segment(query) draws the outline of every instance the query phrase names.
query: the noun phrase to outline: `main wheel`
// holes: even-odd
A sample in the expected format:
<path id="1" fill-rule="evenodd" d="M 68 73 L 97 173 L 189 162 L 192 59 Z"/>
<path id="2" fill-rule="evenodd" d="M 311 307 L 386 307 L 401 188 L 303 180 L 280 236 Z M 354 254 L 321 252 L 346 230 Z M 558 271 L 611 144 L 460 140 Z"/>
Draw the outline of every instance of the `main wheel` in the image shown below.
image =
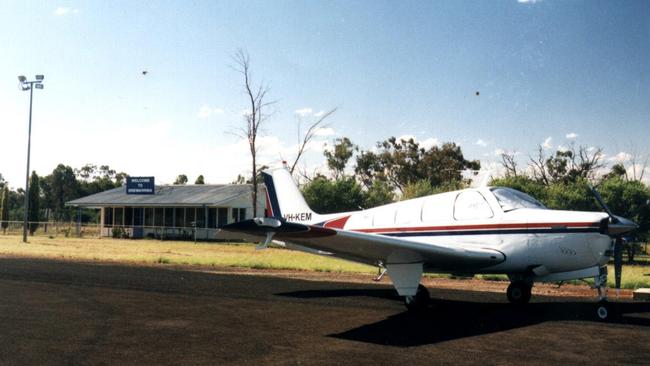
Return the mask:
<path id="1" fill-rule="evenodd" d="M 404 303 L 408 311 L 412 312 L 416 312 L 425 310 L 429 304 L 430 296 L 428 290 L 424 286 L 420 284 L 417 289 L 416 295 L 412 296 L 404 296 Z"/>
<path id="2" fill-rule="evenodd" d="M 531 296 L 532 284 L 524 281 L 512 281 L 508 287 L 507 292 L 507 297 L 510 303 L 514 304 L 519 305 L 527 304 L 530 300 Z"/>

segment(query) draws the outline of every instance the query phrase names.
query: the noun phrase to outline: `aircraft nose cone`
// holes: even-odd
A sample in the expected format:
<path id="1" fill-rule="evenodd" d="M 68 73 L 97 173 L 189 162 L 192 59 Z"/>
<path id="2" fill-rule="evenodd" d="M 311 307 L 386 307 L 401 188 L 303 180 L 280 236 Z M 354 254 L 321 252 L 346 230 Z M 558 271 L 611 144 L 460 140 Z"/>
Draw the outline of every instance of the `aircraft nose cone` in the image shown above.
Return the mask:
<path id="1" fill-rule="evenodd" d="M 619 216 L 614 216 L 617 220 L 614 222 L 610 222 L 608 225 L 608 235 L 614 236 L 624 234 L 638 228 L 637 224 L 630 220 Z"/>

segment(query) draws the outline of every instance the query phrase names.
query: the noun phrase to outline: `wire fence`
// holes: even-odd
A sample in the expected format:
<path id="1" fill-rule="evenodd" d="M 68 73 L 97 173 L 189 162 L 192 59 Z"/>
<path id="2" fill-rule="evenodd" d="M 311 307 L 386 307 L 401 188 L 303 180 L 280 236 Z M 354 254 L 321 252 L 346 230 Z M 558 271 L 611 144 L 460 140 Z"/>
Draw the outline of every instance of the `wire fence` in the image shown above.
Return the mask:
<path id="1" fill-rule="evenodd" d="M 177 226 L 103 226 L 97 223 L 59 222 L 52 221 L 48 222 L 28 222 L 28 236 L 58 237 L 108 237 L 128 239 L 149 238 L 163 240 L 228 241 L 241 241 L 241 235 L 224 232 L 217 228 L 213 228 Z M 0 234 L 7 235 L 23 235 L 23 221 L 1 221 L 0 226 Z"/>

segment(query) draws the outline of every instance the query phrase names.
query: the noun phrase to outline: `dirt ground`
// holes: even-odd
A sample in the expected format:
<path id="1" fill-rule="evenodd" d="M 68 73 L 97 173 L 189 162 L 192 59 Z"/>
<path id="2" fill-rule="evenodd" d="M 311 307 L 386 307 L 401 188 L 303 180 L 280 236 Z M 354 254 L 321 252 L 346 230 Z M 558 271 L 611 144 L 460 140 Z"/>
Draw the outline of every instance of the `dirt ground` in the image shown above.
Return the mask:
<path id="1" fill-rule="evenodd" d="M 433 298 L 429 310 L 417 316 L 407 313 L 389 282 L 373 283 L 365 276 L 277 271 L 267 272 L 192 267 L 148 266 L 72 262 L 12 257 L 0 259 L 0 365 L 46 364 L 286 364 L 290 365 L 343 364 L 391 365 L 400 364 L 526 364 L 593 363 L 647 364 L 650 353 L 650 303 L 632 303 L 627 292 L 614 304 L 622 316 L 608 323 L 593 321 L 594 303 L 593 291 L 581 286 L 561 287 L 537 286 L 531 304 L 523 309 L 507 304 L 503 292 L 508 283 L 459 280 L 425 279 Z"/>

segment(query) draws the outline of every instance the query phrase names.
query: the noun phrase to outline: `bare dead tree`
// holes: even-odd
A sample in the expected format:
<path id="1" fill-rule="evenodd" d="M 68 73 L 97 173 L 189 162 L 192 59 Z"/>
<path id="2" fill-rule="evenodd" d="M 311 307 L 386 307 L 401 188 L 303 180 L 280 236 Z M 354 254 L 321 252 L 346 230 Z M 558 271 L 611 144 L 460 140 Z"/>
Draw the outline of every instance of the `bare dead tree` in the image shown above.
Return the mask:
<path id="1" fill-rule="evenodd" d="M 631 157 L 630 161 L 632 174 L 632 178 L 635 182 L 637 180 L 642 181 L 644 175 L 650 159 L 650 153 L 643 156 L 638 151 L 636 148 L 634 148 Z M 643 161 L 643 163 L 640 162 Z"/>
<path id="2" fill-rule="evenodd" d="M 575 149 L 572 144 L 571 150 L 572 152 L 572 156 L 571 160 L 572 164 L 571 170 L 573 168 L 578 175 L 590 180 L 594 180 L 599 170 L 606 165 L 602 162 L 603 154 L 603 149 L 599 147 L 590 152 L 588 148 L 584 146 L 580 146 L 578 149 L 578 153 L 576 155 Z"/>
<path id="3" fill-rule="evenodd" d="M 257 175 L 257 154 L 258 150 L 257 141 L 261 125 L 272 115 L 267 110 L 276 101 L 267 101 L 267 95 L 270 88 L 262 83 L 256 86 L 253 83 L 251 78 L 250 59 L 249 55 L 244 49 L 239 49 L 235 54 L 233 58 L 235 65 L 233 68 L 243 76 L 245 93 L 249 100 L 249 109 L 244 115 L 244 126 L 237 130 L 236 134 L 247 139 L 252 159 L 252 192 L 253 216 L 257 217 L 257 196 L 258 192 Z"/>
<path id="4" fill-rule="evenodd" d="M 326 119 L 336 112 L 337 108 L 334 108 L 318 117 L 310 126 L 307 130 L 304 136 L 301 136 L 301 131 L 300 127 L 303 121 L 299 116 L 298 125 L 298 135 L 300 141 L 297 154 L 295 159 L 290 169 L 290 173 L 293 174 L 296 167 L 306 148 L 309 143 L 313 138 L 318 130 L 328 126 L 324 123 Z"/>
<path id="5" fill-rule="evenodd" d="M 532 168 L 532 172 L 533 178 L 542 182 L 543 184 L 548 185 L 549 183 L 548 173 L 546 169 L 546 159 L 542 145 L 538 145 L 538 154 L 536 158 L 529 156 L 530 160 L 530 167 Z"/>
<path id="6" fill-rule="evenodd" d="M 512 176 L 517 178 L 518 172 L 517 167 L 517 163 L 515 157 L 515 153 L 506 151 L 506 152 L 501 153 L 501 164 L 506 171 L 506 177 Z"/>

